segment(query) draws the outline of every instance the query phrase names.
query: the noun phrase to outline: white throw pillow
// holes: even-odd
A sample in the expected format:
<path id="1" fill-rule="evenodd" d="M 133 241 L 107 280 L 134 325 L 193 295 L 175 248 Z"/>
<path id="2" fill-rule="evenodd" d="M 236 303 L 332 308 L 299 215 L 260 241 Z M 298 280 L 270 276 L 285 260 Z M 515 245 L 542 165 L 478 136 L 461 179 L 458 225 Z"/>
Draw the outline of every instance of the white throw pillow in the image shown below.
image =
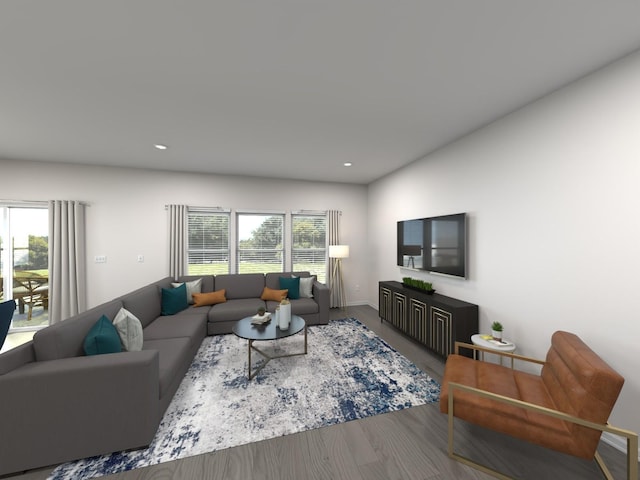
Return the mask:
<path id="1" fill-rule="evenodd" d="M 315 276 L 309 277 L 300 277 L 299 298 L 313 298 L 312 288 L 313 290 L 313 284 L 315 280 Z M 292 275 L 293 278 L 298 278 L 294 275 Z"/>
<path id="2" fill-rule="evenodd" d="M 187 295 L 187 299 L 189 304 L 193 304 L 194 300 L 192 296 L 194 294 L 198 294 L 202 293 L 201 288 L 201 284 L 202 278 L 192 281 L 186 282 Z M 172 287 L 175 288 L 180 287 L 183 283 L 172 283 Z"/>
<path id="3" fill-rule="evenodd" d="M 121 308 L 113 320 L 113 324 L 117 331 L 123 346 L 123 350 L 128 351 L 141 351 L 143 344 L 143 330 L 140 320 L 128 310 Z"/>

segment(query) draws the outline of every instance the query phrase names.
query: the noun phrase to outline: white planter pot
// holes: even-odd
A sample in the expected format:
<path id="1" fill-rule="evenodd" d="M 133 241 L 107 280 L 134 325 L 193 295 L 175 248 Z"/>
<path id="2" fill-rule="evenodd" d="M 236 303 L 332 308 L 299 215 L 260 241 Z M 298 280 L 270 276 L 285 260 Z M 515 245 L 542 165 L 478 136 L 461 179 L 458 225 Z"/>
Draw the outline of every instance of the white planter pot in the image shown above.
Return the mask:
<path id="1" fill-rule="evenodd" d="M 501 340 L 502 338 L 502 331 L 500 331 L 492 330 L 492 336 L 496 339 Z"/>
<path id="2" fill-rule="evenodd" d="M 291 304 L 280 304 L 279 314 L 278 325 L 281 330 L 288 330 L 291 318 Z"/>

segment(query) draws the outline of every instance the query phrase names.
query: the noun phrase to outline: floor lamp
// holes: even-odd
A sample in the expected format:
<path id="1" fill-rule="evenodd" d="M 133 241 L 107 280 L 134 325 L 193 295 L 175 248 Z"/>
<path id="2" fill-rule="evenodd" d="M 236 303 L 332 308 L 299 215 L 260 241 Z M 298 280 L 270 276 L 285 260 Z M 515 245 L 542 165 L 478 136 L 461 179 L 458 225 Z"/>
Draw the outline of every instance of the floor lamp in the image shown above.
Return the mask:
<path id="1" fill-rule="evenodd" d="M 337 291 L 339 302 L 339 307 L 346 310 L 346 297 L 342 272 L 342 259 L 349 257 L 349 245 L 329 245 L 329 257 L 334 259 L 334 265 L 331 277 L 331 288 L 333 292 L 337 284 L 338 287 Z"/>

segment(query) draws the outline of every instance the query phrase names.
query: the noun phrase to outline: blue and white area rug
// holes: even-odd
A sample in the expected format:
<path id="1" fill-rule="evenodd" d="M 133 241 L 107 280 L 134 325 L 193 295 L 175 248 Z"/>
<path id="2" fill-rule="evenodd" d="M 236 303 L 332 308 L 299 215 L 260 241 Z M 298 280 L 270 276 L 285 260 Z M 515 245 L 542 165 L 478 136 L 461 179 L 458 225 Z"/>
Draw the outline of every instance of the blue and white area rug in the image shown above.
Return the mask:
<path id="1" fill-rule="evenodd" d="M 86 479 L 111 474 L 258 441 L 438 401 L 441 386 L 356 319 L 333 320 L 329 325 L 308 327 L 308 354 L 271 360 L 253 381 L 247 379 L 247 341 L 232 335 L 211 336 L 206 338 L 167 410 L 152 444 L 146 449 L 111 454 L 63 464 L 54 470 L 49 479 Z M 275 353 L 303 351 L 303 333 L 274 342 L 260 342 L 260 348 Z M 251 359 L 257 363 L 261 356 L 255 353 Z"/>

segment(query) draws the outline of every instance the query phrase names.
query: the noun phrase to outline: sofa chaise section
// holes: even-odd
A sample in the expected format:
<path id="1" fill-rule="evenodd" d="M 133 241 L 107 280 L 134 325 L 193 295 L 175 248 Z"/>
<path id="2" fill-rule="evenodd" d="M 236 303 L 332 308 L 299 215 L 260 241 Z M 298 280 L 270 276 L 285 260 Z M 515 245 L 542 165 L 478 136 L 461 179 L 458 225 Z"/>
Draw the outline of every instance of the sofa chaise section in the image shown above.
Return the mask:
<path id="1" fill-rule="evenodd" d="M 87 457 L 146 446 L 152 441 L 163 415 L 172 399 L 206 335 L 231 333 L 235 321 L 254 314 L 260 306 L 274 312 L 277 302 L 266 302 L 260 298 L 265 286 L 279 290 L 279 276 L 292 276 L 287 272 L 268 274 L 236 274 L 180 277 L 177 282 L 191 282 L 199 279 L 202 294 L 225 289 L 227 301 L 211 306 L 189 307 L 173 315 L 162 316 L 162 289 L 173 288 L 174 279 L 167 277 L 140 288 L 37 332 L 32 341 L 0 355 L 0 403 L 5 414 L 0 425 L 0 476 Z M 104 314 L 111 322 L 123 307 L 139 319 L 143 329 L 143 350 L 86 356 L 83 347 L 86 334 Z M 313 298 L 291 299 L 292 313 L 302 316 L 311 325 L 329 322 L 329 288 L 316 280 L 313 285 Z M 295 276 L 308 277 L 310 272 L 295 272 Z"/>
<path id="2" fill-rule="evenodd" d="M 31 342 L 0 356 L 0 404 L 13 415 L 5 415 L 0 425 L 0 475 L 116 451 L 145 447 L 152 441 L 163 415 L 206 334 L 207 312 L 191 308 L 172 316 L 160 316 L 161 288 L 170 288 L 171 280 L 166 278 L 37 332 Z M 82 342 L 93 324 L 104 314 L 111 321 L 123 306 L 142 322 L 144 340 L 142 351 L 85 356 Z"/>
<path id="3" fill-rule="evenodd" d="M 144 446 L 150 442 L 158 427 L 159 351 L 126 352 L 86 357 L 82 350 L 84 336 L 102 314 L 113 318 L 122 305 L 120 301 L 112 301 L 70 319 L 37 332 L 33 341 L 22 346 L 21 353 L 29 353 L 21 360 L 29 360 L 0 376 L 0 403 L 9 415 L 5 415 L 1 424 L 0 474 L 4 474 L 39 467 L 113 451 Z M 3 355 L 0 359 L 1 364 L 10 359 Z"/>

